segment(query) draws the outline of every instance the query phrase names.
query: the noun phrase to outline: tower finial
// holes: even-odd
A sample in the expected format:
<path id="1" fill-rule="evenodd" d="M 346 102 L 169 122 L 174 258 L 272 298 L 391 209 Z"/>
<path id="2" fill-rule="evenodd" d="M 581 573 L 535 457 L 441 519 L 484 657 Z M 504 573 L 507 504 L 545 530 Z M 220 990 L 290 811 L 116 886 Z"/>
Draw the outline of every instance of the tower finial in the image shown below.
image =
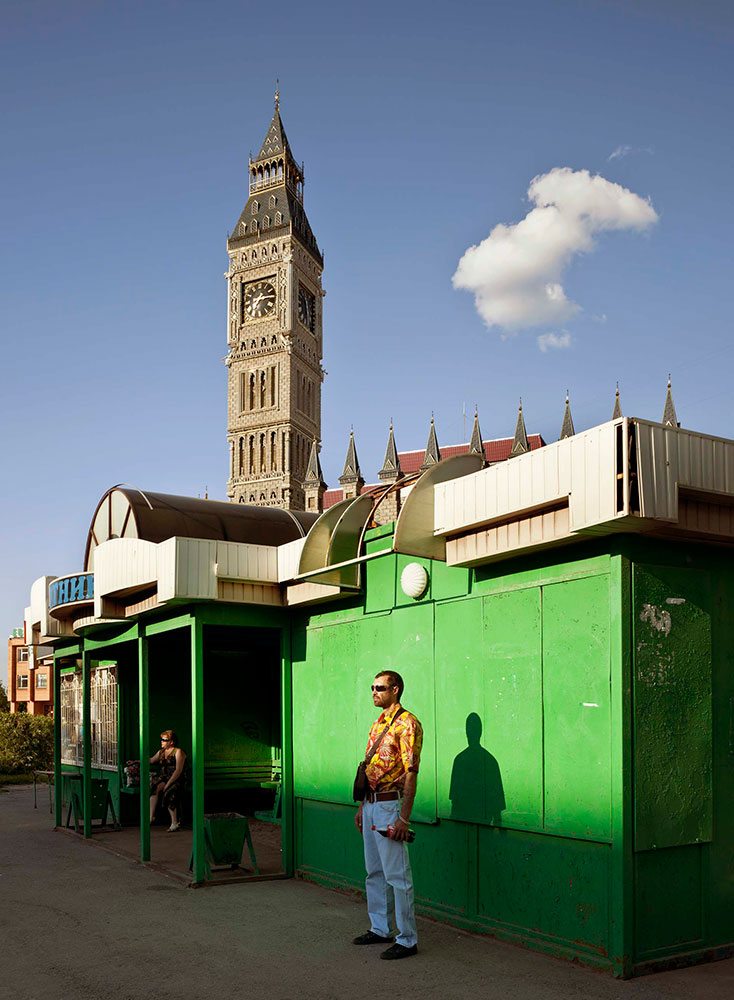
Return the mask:
<path id="1" fill-rule="evenodd" d="M 278 111 L 279 109 L 280 96 L 279 87 L 279 78 L 276 78 L 275 102 L 275 110 Z"/>

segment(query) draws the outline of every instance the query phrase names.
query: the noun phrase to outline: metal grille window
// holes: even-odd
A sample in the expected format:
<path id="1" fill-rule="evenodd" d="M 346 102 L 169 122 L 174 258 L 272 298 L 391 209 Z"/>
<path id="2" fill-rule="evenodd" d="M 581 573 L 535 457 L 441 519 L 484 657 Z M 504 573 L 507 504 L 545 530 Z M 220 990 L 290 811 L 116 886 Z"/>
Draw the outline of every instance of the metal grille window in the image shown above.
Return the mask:
<path id="1" fill-rule="evenodd" d="M 112 665 L 98 668 L 92 672 L 91 679 L 92 765 L 104 768 L 116 769 L 118 760 L 117 755 L 117 685 L 116 666 Z"/>
<path id="2" fill-rule="evenodd" d="M 62 674 L 61 679 L 60 701 L 61 721 L 61 762 L 66 764 L 81 765 L 83 760 L 82 739 L 82 678 L 80 672 Z"/>
<path id="3" fill-rule="evenodd" d="M 113 770 L 117 768 L 117 686 L 116 665 L 98 667 L 92 670 L 90 680 L 91 762 L 93 767 Z M 82 708 L 83 688 L 81 671 L 61 675 L 61 763 L 81 766 L 83 762 L 83 739 Z"/>

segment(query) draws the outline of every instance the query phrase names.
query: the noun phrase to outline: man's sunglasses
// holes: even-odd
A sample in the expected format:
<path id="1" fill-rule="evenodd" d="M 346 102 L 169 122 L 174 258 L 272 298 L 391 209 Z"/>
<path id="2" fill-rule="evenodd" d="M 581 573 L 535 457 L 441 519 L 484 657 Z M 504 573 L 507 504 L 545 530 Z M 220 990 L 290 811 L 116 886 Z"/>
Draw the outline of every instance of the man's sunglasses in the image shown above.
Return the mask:
<path id="1" fill-rule="evenodd" d="M 371 687 L 372 692 L 383 692 L 389 689 L 394 686 L 378 685 L 374 685 L 374 683 Z"/>

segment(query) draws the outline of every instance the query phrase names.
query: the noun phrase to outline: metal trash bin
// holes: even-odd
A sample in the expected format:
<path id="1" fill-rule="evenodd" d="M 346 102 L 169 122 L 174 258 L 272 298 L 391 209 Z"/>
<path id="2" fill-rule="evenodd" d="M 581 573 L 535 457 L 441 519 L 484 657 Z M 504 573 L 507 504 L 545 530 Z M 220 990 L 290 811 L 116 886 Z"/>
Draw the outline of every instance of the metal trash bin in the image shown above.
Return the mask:
<path id="1" fill-rule="evenodd" d="M 222 865 L 239 865 L 242 857 L 245 839 L 249 831 L 249 826 L 247 817 L 235 812 L 224 812 L 204 815 L 205 829 L 208 835 L 207 839 L 212 855 L 212 863 L 217 866 Z"/>

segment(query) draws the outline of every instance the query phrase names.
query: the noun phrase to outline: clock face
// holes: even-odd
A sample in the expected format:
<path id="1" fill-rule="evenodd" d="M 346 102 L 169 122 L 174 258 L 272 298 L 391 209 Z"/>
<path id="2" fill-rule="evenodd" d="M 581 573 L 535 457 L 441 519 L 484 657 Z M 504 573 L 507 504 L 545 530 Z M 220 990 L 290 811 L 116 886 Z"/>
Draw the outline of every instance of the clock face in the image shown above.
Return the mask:
<path id="1" fill-rule="evenodd" d="M 259 319 L 267 316 L 274 311 L 276 301 L 276 289 L 267 279 L 244 285 L 244 310 L 247 316 L 252 319 Z"/>
<path id="2" fill-rule="evenodd" d="M 301 286 L 299 287 L 298 308 L 298 314 L 300 322 L 309 330 L 313 333 L 314 327 L 314 309 L 315 301 L 313 296 Z"/>

